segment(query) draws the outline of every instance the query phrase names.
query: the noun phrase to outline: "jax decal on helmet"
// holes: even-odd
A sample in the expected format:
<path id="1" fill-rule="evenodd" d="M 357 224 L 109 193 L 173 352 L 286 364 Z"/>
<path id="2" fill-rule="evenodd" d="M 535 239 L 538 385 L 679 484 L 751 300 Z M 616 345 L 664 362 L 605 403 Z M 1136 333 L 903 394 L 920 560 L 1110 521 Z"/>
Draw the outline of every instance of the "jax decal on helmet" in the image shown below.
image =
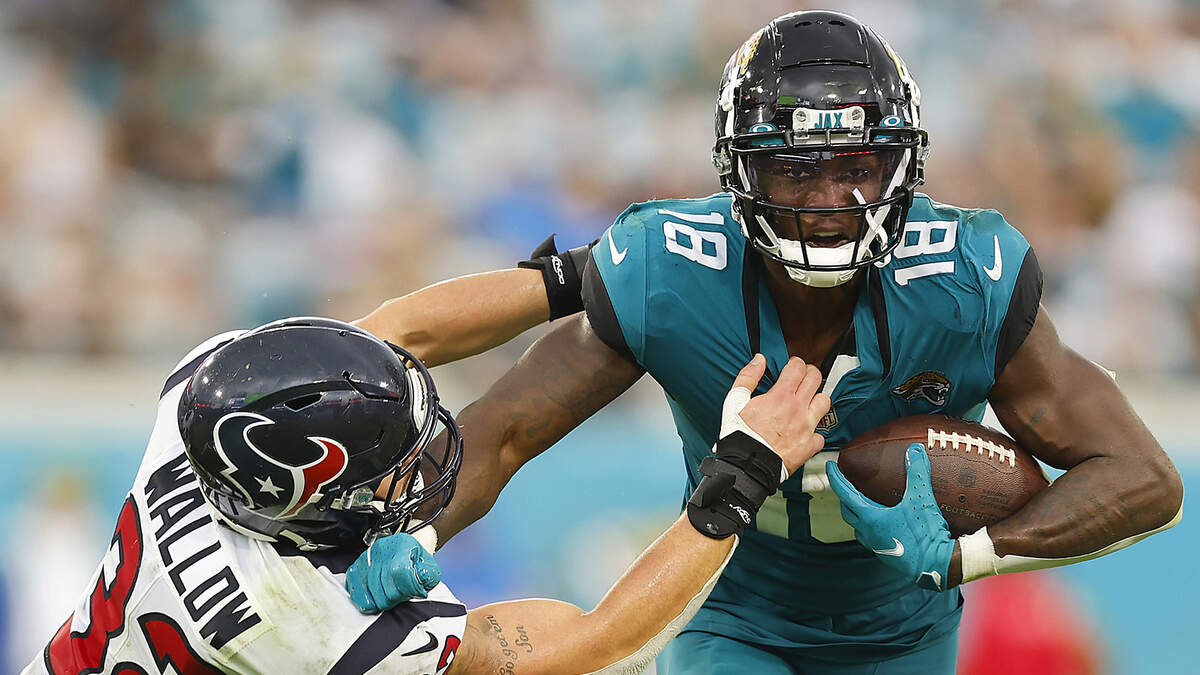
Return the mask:
<path id="1" fill-rule="evenodd" d="M 900 57 L 881 37 L 853 18 L 836 12 L 810 11 L 782 16 L 754 35 L 735 52 L 724 69 L 716 109 L 713 160 L 723 188 L 734 196 L 733 213 L 747 238 L 762 255 L 785 266 L 791 278 L 807 285 L 826 288 L 848 282 L 865 264 L 885 265 L 898 243 L 915 188 L 923 182 L 929 140 L 920 125 L 920 92 Z M 815 186 L 840 185 L 842 194 L 813 197 Z M 830 221 L 854 218 L 853 232 L 841 233 Z"/>

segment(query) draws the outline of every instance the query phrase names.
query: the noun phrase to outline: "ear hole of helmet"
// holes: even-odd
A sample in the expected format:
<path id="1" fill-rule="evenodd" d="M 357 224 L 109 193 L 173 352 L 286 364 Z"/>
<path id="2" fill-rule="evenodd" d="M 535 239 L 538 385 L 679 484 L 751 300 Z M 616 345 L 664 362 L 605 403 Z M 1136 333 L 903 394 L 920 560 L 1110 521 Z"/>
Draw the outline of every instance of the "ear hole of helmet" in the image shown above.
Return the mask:
<path id="1" fill-rule="evenodd" d="M 323 394 L 315 393 L 294 398 L 289 400 L 284 403 L 285 406 L 293 411 L 298 411 L 308 407 L 316 403 L 321 400 Z"/>

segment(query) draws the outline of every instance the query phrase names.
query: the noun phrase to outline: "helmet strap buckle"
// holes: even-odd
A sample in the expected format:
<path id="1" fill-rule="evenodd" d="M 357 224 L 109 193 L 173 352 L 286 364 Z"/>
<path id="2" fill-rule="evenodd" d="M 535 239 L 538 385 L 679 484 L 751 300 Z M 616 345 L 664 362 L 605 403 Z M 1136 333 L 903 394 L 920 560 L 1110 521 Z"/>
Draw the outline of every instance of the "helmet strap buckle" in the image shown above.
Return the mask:
<path id="1" fill-rule="evenodd" d="M 374 491 L 368 487 L 361 487 L 332 500 L 330 508 L 337 510 L 350 510 L 359 509 L 369 504 L 374 498 Z"/>

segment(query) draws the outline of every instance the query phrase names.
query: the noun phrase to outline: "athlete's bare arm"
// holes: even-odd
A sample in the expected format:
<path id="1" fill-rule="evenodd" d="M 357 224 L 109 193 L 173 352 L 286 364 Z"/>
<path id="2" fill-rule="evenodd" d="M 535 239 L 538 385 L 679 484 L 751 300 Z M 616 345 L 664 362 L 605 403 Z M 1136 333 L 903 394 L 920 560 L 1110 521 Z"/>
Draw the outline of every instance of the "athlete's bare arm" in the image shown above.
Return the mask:
<path id="1" fill-rule="evenodd" d="M 466 630 L 450 673 L 507 673 L 527 675 L 534 673 L 591 673 L 635 652 L 677 616 L 725 562 L 737 539 L 733 536 L 716 540 L 697 533 L 684 514 L 635 561 L 595 609 L 588 613 L 572 604 L 548 599 L 533 599 L 496 603 L 469 611 Z"/>
<path id="2" fill-rule="evenodd" d="M 533 269 L 507 269 L 449 279 L 387 302 L 353 324 L 413 352 L 428 368 L 480 353 L 504 343 L 528 329 L 548 320 L 550 312 L 545 285 L 540 271 Z"/>
<path id="3" fill-rule="evenodd" d="M 454 499 L 435 524 L 443 542 L 488 512 L 507 482 L 522 465 L 545 450 L 630 387 L 645 371 L 611 349 L 595 335 L 584 313 L 565 319 L 531 346 L 521 359 L 479 399 L 456 416 L 464 441 L 464 458 Z"/>
<path id="4" fill-rule="evenodd" d="M 1149 532 L 1170 522 L 1181 511 L 1183 484 L 1172 462 L 1136 414 L 1108 374 L 1061 343 L 1053 324 L 1043 307 L 1039 309 L 1033 329 L 997 380 L 989 399 L 1003 425 L 1019 443 L 1045 463 L 1068 471 L 1011 517 L 987 528 L 998 556 L 1013 555 L 1051 559 L 1086 555 L 1133 536 Z M 951 584 L 961 580 L 960 550 L 956 548 L 949 572 Z"/>
<path id="5" fill-rule="evenodd" d="M 572 604 L 544 599 L 522 600 L 488 605 L 469 612 L 465 634 L 449 673 L 504 673 L 510 675 L 590 673 L 609 667 L 612 672 L 636 672 L 690 619 L 707 594 L 735 547 L 736 535 L 717 540 L 700 534 L 684 514 L 634 562 L 593 610 L 587 613 Z M 821 380 L 819 370 L 793 357 L 769 392 L 753 398 L 740 415 L 780 456 L 789 472 L 794 472 L 824 446 L 824 438 L 815 433 L 815 426 L 829 409 L 829 397 L 818 392 Z M 734 384 L 752 391 L 765 370 L 765 360 L 757 360 L 742 370 Z"/>

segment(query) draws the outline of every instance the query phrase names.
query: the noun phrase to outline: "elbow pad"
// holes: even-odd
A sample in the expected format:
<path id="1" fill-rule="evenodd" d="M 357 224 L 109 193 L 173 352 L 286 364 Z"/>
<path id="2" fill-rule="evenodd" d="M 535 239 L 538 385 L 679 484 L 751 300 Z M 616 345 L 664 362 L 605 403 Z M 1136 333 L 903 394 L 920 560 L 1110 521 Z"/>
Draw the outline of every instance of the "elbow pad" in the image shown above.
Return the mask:
<path id="1" fill-rule="evenodd" d="M 550 307 L 550 321 L 579 312 L 584 309 L 582 297 L 582 274 L 588 259 L 590 244 L 558 253 L 553 234 L 531 253 L 530 259 L 517 263 L 519 268 L 537 269 L 541 271 Z"/>

